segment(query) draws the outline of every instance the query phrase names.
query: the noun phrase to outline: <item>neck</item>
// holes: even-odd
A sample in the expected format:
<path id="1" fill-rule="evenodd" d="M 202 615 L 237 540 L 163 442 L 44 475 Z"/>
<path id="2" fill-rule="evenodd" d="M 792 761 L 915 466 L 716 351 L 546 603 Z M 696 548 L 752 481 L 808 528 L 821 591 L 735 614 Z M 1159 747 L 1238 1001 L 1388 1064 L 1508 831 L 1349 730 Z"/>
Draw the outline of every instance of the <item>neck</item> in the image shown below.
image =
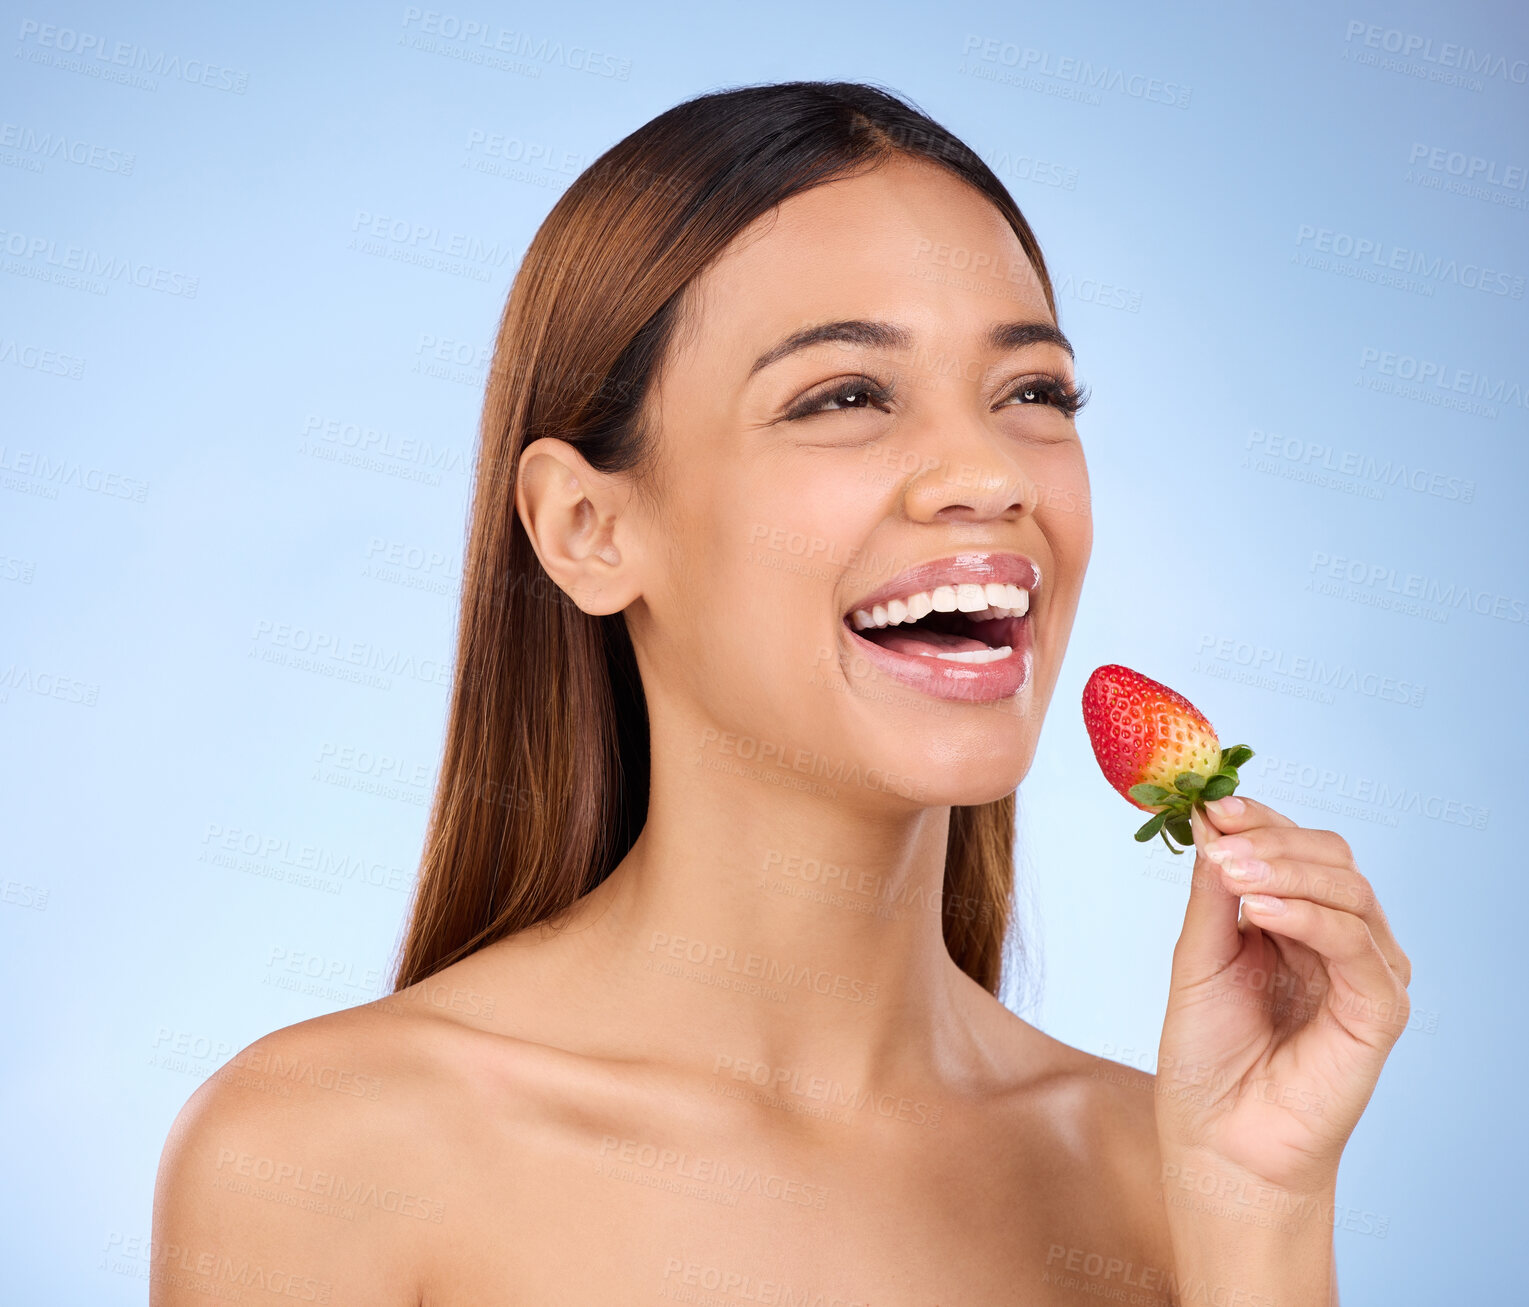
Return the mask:
<path id="1" fill-rule="evenodd" d="M 981 1058 L 969 1016 L 981 990 L 953 963 L 944 944 L 941 907 L 950 808 L 903 808 L 870 786 L 790 786 L 793 771 L 730 757 L 727 769 L 698 764 L 680 752 L 654 748 L 647 821 L 637 841 L 606 881 L 577 904 L 559 935 L 565 942 L 558 984 L 574 987 L 592 1010 L 606 1014 L 605 1036 L 630 1045 L 632 1056 L 653 1056 L 656 1041 L 667 1056 L 716 1076 L 745 1063 L 779 1074 L 817 1076 L 846 1084 L 879 1085 Z"/>

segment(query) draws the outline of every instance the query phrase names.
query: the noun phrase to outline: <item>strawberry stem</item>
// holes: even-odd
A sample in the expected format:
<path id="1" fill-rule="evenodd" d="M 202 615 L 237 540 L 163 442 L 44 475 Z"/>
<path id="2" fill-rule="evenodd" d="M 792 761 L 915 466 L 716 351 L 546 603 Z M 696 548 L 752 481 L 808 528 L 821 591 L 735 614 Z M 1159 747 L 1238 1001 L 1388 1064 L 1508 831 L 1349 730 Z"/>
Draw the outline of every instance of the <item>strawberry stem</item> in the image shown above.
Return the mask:
<path id="1" fill-rule="evenodd" d="M 1206 803 L 1233 793 L 1241 780 L 1236 769 L 1254 755 L 1247 745 L 1240 745 L 1222 750 L 1217 770 L 1208 776 L 1187 772 L 1175 776 L 1172 790 L 1145 781 L 1131 786 L 1128 796 L 1153 812 L 1153 816 L 1134 833 L 1137 842 L 1147 842 L 1157 834 L 1174 855 L 1181 854 L 1194 843 L 1190 816 L 1194 808 L 1204 809 Z"/>

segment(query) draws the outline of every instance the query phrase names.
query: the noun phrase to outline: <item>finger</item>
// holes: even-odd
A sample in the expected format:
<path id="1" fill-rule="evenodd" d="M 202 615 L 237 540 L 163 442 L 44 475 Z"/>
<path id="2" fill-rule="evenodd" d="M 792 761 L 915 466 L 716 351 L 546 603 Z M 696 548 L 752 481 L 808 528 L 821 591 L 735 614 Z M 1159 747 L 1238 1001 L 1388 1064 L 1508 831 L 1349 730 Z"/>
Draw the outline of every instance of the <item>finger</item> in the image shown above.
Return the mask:
<path id="1" fill-rule="evenodd" d="M 1364 920 L 1388 964 L 1406 986 L 1411 980 L 1411 962 L 1398 944 L 1369 882 L 1357 869 L 1285 858 L 1232 857 L 1216 861 L 1223 883 L 1236 894 L 1264 893 L 1286 898 L 1300 898 L 1354 914 Z"/>
<path id="2" fill-rule="evenodd" d="M 1218 829 L 1227 834 L 1239 833 L 1254 826 L 1297 826 L 1295 821 L 1274 809 L 1256 800 L 1234 794 L 1205 804 L 1206 809 L 1210 812 Z"/>
<path id="3" fill-rule="evenodd" d="M 1266 933 L 1295 940 L 1313 950 L 1322 960 L 1331 982 L 1324 1005 L 1331 1018 L 1354 1038 L 1370 1048 L 1389 1049 L 1405 1028 L 1411 1007 L 1405 986 L 1387 961 L 1366 922 L 1355 914 L 1300 898 L 1267 897 L 1251 893 L 1242 899 L 1244 912 Z"/>
<path id="4" fill-rule="evenodd" d="M 1195 839 L 1195 862 L 1182 931 L 1174 952 L 1172 972 L 1175 984 L 1191 984 L 1218 974 L 1230 963 L 1242 947 L 1242 935 L 1238 928 L 1238 894 L 1227 889 L 1215 864 L 1205 857 L 1202 847 L 1215 831 L 1197 807 L 1191 810 L 1191 823 Z"/>
<path id="5" fill-rule="evenodd" d="M 1350 846 L 1342 836 L 1330 830 L 1306 828 L 1289 822 L 1281 815 L 1261 804 L 1257 807 L 1281 819 L 1281 824 L 1246 826 L 1238 833 L 1228 833 L 1210 842 L 1205 849 L 1206 856 L 1220 865 L 1233 861 L 1249 861 L 1276 866 L 1283 861 L 1325 867 L 1334 885 L 1327 902 L 1357 913 L 1365 919 L 1383 952 L 1405 984 L 1410 984 L 1411 965 L 1395 937 L 1370 883 L 1358 869 Z M 1226 827 L 1246 819 L 1248 809 L 1234 818 L 1223 819 Z"/>
<path id="6" fill-rule="evenodd" d="M 1214 862 L 1226 856 L 1252 856 L 1268 861 L 1281 857 L 1310 862 L 1357 869 L 1352 849 L 1346 840 L 1334 831 L 1293 825 L 1251 826 L 1237 832 L 1223 832 L 1206 851 Z"/>

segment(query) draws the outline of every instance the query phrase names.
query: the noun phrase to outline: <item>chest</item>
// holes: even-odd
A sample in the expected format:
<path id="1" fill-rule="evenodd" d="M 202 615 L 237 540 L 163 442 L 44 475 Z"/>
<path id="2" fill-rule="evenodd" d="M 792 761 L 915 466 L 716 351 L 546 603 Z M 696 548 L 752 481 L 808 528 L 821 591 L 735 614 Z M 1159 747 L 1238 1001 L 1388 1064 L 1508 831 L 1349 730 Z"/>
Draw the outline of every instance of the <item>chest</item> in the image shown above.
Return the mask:
<path id="1" fill-rule="evenodd" d="M 1126 1232 L 1138 1223 L 1103 1179 L 1041 1133 L 960 1117 L 918 1121 L 912 1115 L 790 1122 L 675 1112 L 642 1118 L 546 1121 L 487 1131 L 479 1148 L 442 1174 L 441 1256 L 431 1276 L 430 1307 L 681 1302 L 733 1307 L 936 1307 L 940 1304 L 1076 1304 L 1081 1297 L 1167 1306 L 1163 1275 Z"/>

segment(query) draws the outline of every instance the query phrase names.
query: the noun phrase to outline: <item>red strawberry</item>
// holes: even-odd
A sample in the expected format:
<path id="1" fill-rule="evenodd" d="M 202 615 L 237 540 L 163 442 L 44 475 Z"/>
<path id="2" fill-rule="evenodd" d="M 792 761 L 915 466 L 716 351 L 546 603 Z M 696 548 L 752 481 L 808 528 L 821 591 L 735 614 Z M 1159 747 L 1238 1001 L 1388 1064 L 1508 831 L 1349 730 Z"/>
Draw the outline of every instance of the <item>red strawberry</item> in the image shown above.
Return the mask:
<path id="1" fill-rule="evenodd" d="M 1111 664 L 1095 669 L 1085 686 L 1082 699 L 1084 720 L 1096 758 L 1109 784 L 1138 808 L 1157 814 L 1136 832 L 1136 840 L 1144 842 L 1159 833 L 1173 853 L 1183 852 L 1172 840 L 1186 846 L 1194 843 L 1189 819 L 1190 807 L 1233 793 L 1238 783 L 1237 768 L 1254 755 L 1245 744 L 1223 750 L 1209 721 L 1193 704 L 1170 688 L 1124 666 Z"/>

